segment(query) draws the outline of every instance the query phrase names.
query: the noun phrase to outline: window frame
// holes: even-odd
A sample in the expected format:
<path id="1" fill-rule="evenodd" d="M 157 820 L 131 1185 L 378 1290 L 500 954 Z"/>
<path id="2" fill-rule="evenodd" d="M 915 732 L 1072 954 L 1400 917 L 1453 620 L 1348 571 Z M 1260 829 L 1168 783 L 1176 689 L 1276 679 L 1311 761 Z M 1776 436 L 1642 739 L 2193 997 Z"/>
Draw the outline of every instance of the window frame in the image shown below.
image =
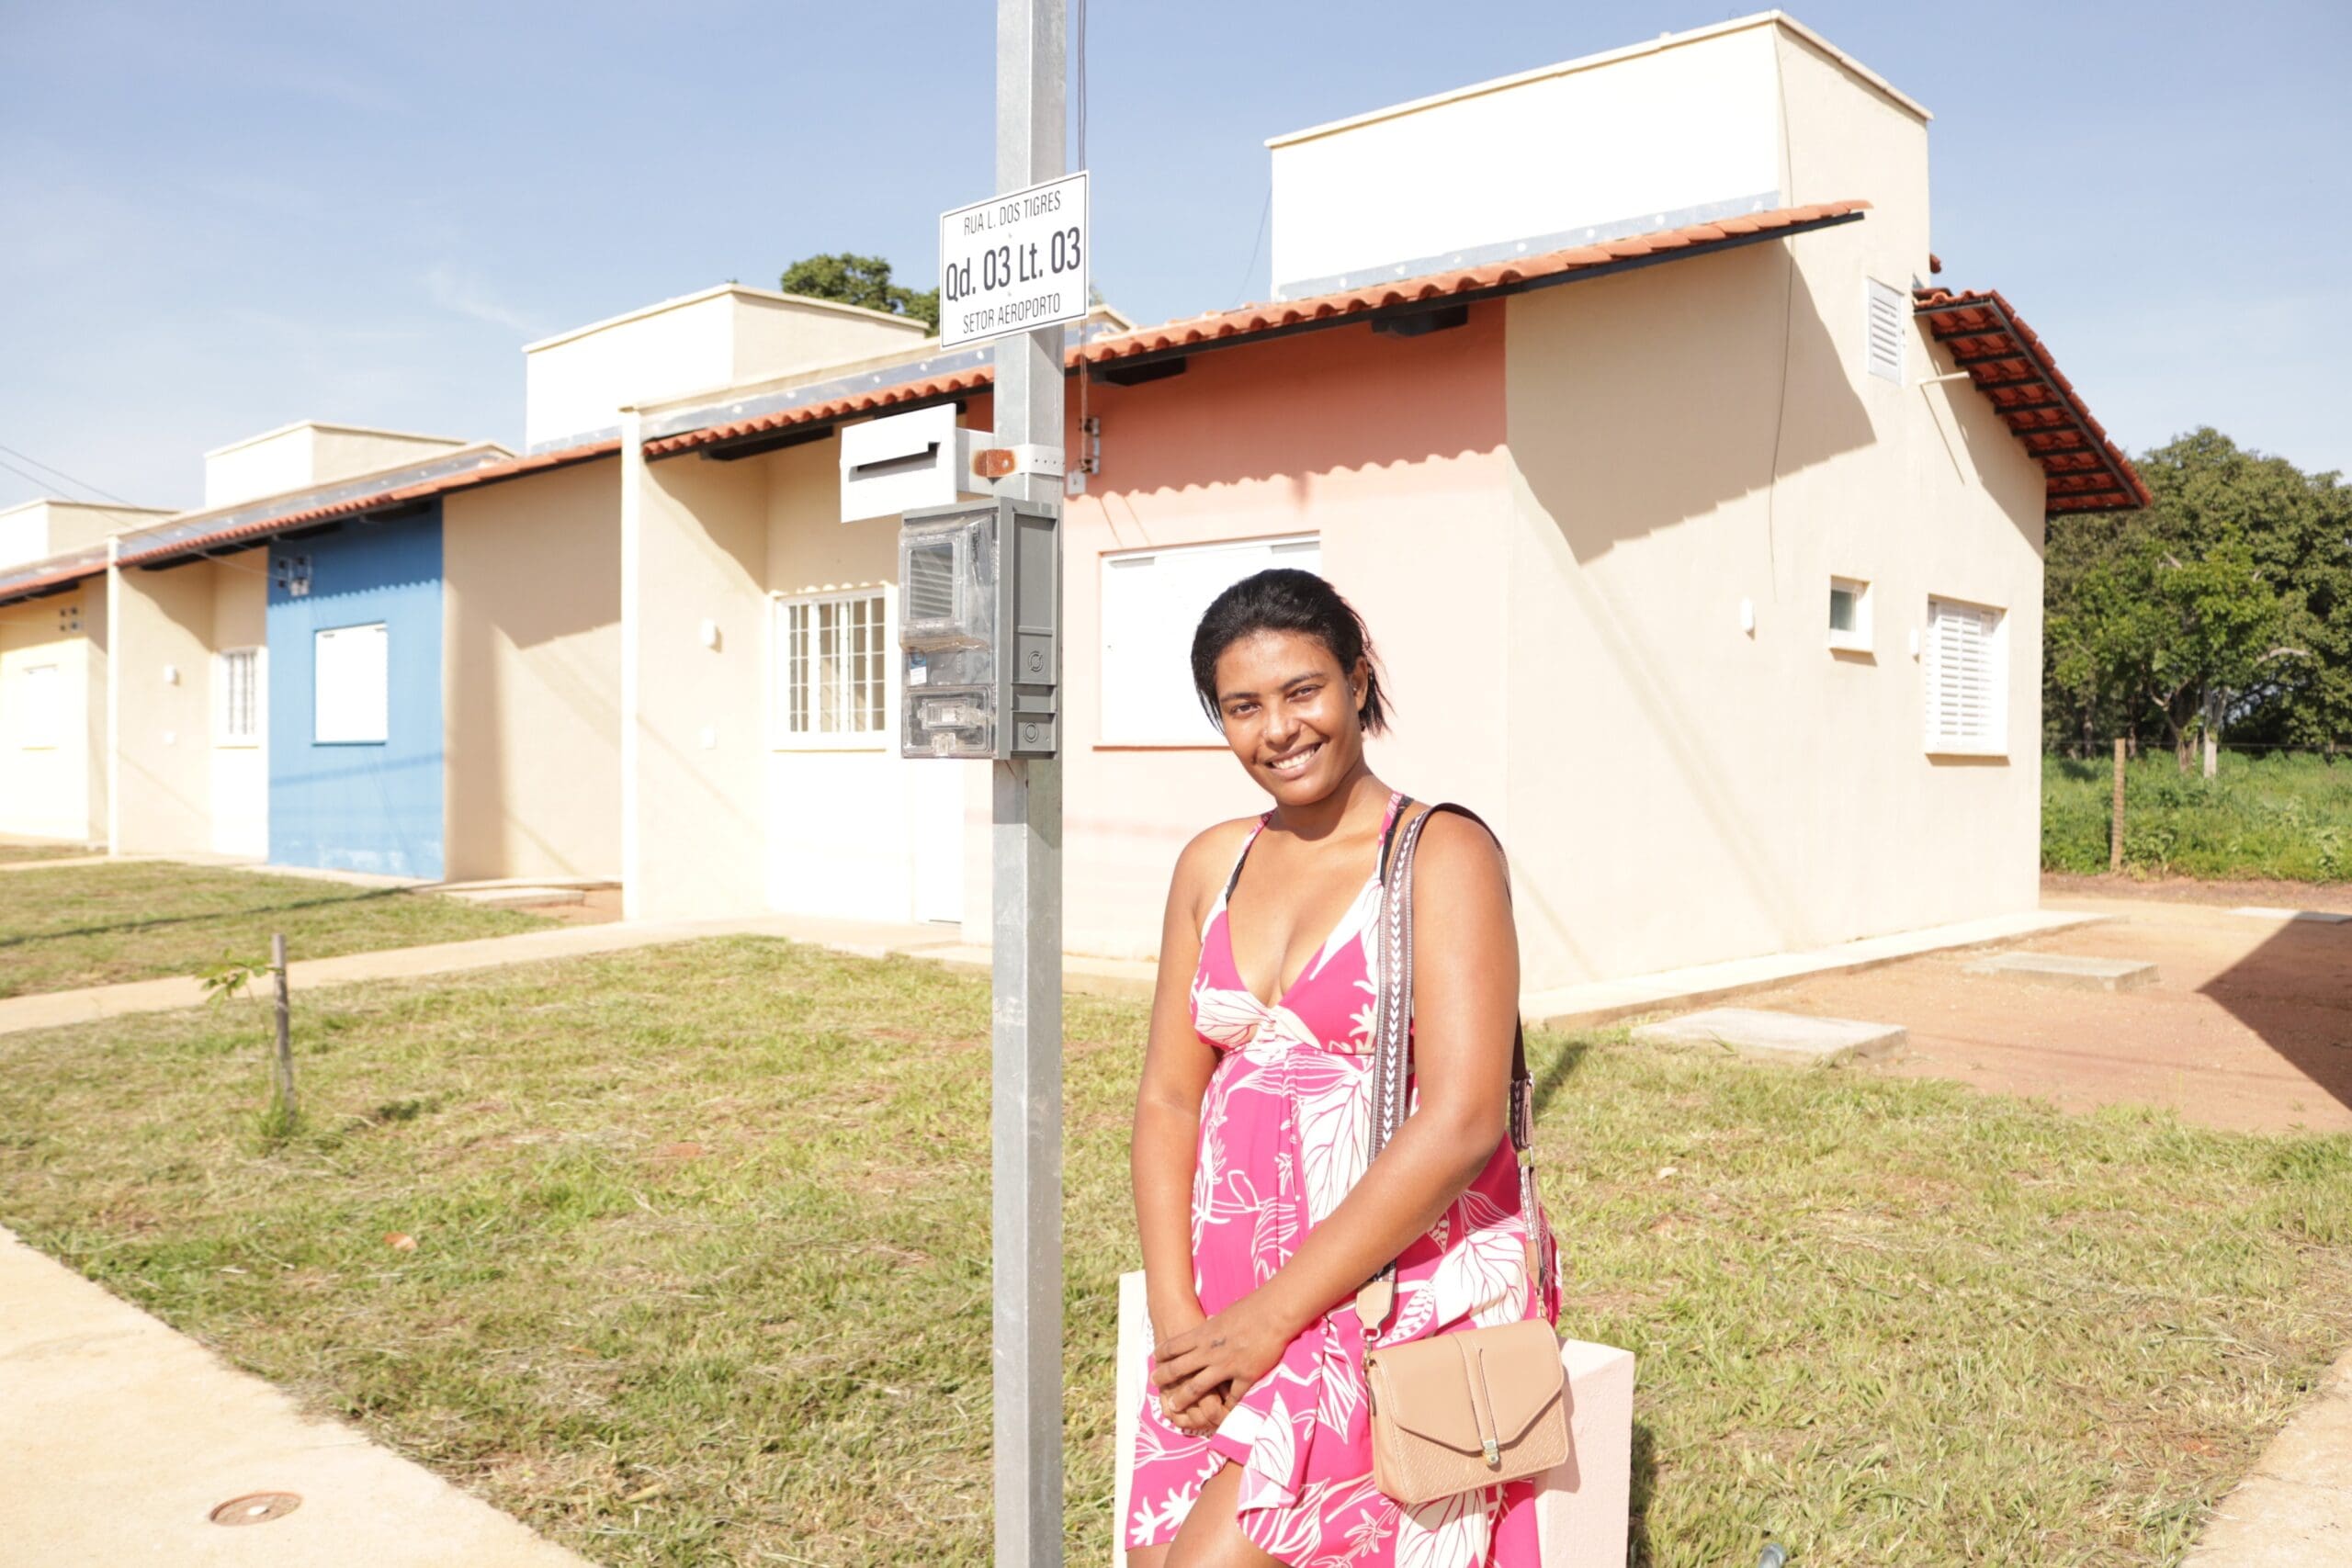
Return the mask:
<path id="1" fill-rule="evenodd" d="M 258 749 L 264 742 L 266 731 L 266 646 L 258 644 L 220 649 L 211 656 L 214 682 L 212 740 L 216 748 L 237 750 Z M 230 671 L 233 660 L 241 655 L 251 659 L 253 686 L 249 709 L 249 729 L 241 735 L 231 728 L 232 690 Z"/>
<path id="2" fill-rule="evenodd" d="M 1923 750 L 1928 756 L 2007 759 L 2010 753 L 2011 705 L 2009 692 L 2009 613 L 2007 607 L 1953 595 L 1932 593 L 1927 597 L 1921 652 Z M 1937 726 L 1940 716 L 1936 694 L 1940 667 L 1938 636 L 1938 606 L 1973 610 L 1993 616 L 1993 624 L 1984 631 L 1984 674 L 1989 735 L 1972 738 L 1947 735 Z"/>
<path id="3" fill-rule="evenodd" d="M 1094 650 L 1097 659 L 1096 729 L 1092 749 L 1118 750 L 1223 750 L 1227 747 L 1214 721 L 1193 702 L 1188 710 L 1200 728 L 1185 736 L 1149 735 L 1140 728 L 1114 733 L 1113 716 L 1117 708 L 1112 686 L 1112 665 L 1107 643 L 1111 621 L 1110 579 L 1124 564 L 1171 556 L 1193 556 L 1218 551 L 1263 550 L 1269 560 L 1259 570 L 1283 564 L 1283 553 L 1303 554 L 1302 546 L 1313 548 L 1313 564 L 1305 570 L 1322 571 L 1324 538 L 1320 529 L 1261 536 L 1202 540 L 1101 552 L 1097 566 L 1097 624 Z"/>
<path id="4" fill-rule="evenodd" d="M 770 592 L 764 682 L 769 750 L 788 752 L 888 752 L 896 750 L 899 725 L 900 669 L 897 645 L 897 595 L 895 584 L 875 584 L 808 592 Z M 872 730 L 795 731 L 790 728 L 792 680 L 789 665 L 792 611 L 805 607 L 809 613 L 810 638 L 816 637 L 816 610 L 822 605 L 843 606 L 869 599 L 878 604 L 878 617 L 874 623 L 877 642 L 872 650 L 880 662 L 881 726 Z M 812 702 L 817 694 L 813 682 L 809 689 Z"/>
<path id="5" fill-rule="evenodd" d="M 1840 588 L 1851 591 L 1856 608 L 1856 626 L 1850 630 L 1841 630 L 1831 624 L 1826 626 L 1826 647 L 1833 652 L 1875 655 L 1874 597 L 1871 581 L 1833 574 L 1828 581 L 1833 607 L 1836 593 Z"/>

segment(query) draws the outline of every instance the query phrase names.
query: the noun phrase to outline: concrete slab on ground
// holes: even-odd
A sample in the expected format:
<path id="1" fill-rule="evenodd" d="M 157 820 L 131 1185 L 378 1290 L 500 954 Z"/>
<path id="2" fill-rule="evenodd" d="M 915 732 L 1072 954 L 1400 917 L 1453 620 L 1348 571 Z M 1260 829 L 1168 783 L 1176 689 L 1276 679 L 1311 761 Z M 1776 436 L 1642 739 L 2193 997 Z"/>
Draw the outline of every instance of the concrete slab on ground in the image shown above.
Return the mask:
<path id="1" fill-rule="evenodd" d="M 2231 908 L 2231 914 L 2263 919 L 2304 921 L 2332 925 L 2352 923 L 2352 914 L 2334 910 L 2308 909 L 2257 906 L 2243 906 Z"/>
<path id="2" fill-rule="evenodd" d="M 1904 1026 L 1734 1008 L 1718 1008 L 1637 1027 L 1631 1032 L 1634 1043 L 1677 1049 L 1729 1050 L 1743 1058 L 1781 1064 L 1834 1066 L 1859 1059 L 1883 1055 L 1899 1048 L 1907 1037 Z"/>
<path id="3" fill-rule="evenodd" d="M 130 1562 L 168 1562 L 178 1568 L 308 1568 L 320 1563 L 367 1563 L 372 1568 L 584 1568 L 585 1560 L 534 1534 L 519 1522 L 344 1425 L 307 1418 L 281 1391 L 221 1361 L 201 1346 L 0 1230 L 0 1451 L 7 1454 L 8 1483 L 0 1488 L 0 1534 L 8 1560 L 56 1568 L 115 1568 Z M 208 1517 L 218 1505 L 256 1492 L 295 1493 L 300 1506 L 267 1522 L 224 1528 Z"/>
<path id="4" fill-rule="evenodd" d="M 2346 1354 L 2330 1370 L 2315 1397 L 2288 1423 L 2257 1461 L 2253 1472 L 2221 1502 L 2196 1548 L 2185 1558 L 2182 1568 L 2338 1568 L 2352 1561 L 2352 1353 Z"/>
<path id="5" fill-rule="evenodd" d="M 588 892 L 583 888 L 538 886 L 517 886 L 477 888 L 439 889 L 443 896 L 479 907 L 495 908 L 516 908 L 585 904 Z"/>
<path id="6" fill-rule="evenodd" d="M 2154 964 L 2142 961 L 2042 953 L 2006 953 L 1966 965 L 1969 974 L 2006 978 L 2025 983 L 2081 989 L 2120 990 L 2153 985 L 2157 977 Z"/>

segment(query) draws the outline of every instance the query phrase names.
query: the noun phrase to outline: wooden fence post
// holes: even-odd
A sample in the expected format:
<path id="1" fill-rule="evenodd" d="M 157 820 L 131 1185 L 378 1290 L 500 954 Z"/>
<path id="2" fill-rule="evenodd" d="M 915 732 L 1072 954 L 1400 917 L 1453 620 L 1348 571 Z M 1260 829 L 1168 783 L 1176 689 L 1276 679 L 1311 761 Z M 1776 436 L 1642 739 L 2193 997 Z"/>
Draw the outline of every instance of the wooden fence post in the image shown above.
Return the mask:
<path id="1" fill-rule="evenodd" d="M 2125 803 L 2126 740 L 2119 737 L 2114 743 L 2109 871 L 2113 874 L 2120 873 L 2123 867 Z"/>
<path id="2" fill-rule="evenodd" d="M 283 932 L 272 934 L 272 968 L 275 984 L 276 1072 L 279 1100 L 285 1117 L 290 1122 L 296 1111 L 296 1090 L 290 1050 L 290 1005 L 287 970 L 287 946 Z"/>

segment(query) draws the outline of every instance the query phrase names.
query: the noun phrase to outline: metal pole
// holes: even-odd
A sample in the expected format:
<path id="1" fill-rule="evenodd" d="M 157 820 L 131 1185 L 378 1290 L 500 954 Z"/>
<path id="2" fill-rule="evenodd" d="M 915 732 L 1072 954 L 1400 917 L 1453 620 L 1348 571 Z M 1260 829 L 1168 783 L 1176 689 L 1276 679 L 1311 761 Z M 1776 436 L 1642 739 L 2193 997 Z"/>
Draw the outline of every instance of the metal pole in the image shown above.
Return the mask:
<path id="1" fill-rule="evenodd" d="M 1058 757 L 992 762 L 992 1213 L 995 1561 L 999 1568 L 1058 1568 L 1063 1562 L 1061 1116 L 1061 762 Z M 999 191 L 1016 190 L 1065 174 L 1066 0 L 997 0 L 996 182 Z M 994 351 L 994 444 L 1064 446 L 1063 328 L 1056 327 L 1000 340 Z M 1057 479 L 1030 474 L 1017 480 L 1017 499 L 1059 502 Z"/>

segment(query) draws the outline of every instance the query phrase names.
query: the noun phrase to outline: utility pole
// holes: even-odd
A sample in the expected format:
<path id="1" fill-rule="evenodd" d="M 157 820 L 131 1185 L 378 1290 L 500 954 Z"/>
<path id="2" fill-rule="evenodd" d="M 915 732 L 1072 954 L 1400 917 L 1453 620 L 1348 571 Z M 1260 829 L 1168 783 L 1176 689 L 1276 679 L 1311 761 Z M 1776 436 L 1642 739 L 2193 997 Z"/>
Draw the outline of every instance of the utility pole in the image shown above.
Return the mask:
<path id="1" fill-rule="evenodd" d="M 1063 1560 L 1061 1063 L 1062 835 L 1061 760 L 1057 754 L 992 761 L 992 1212 L 995 1562 L 998 1568 L 1058 1568 Z M 1066 0 L 997 0 L 996 178 L 1000 193 L 1018 191 L 1065 174 Z M 1064 446 L 1063 326 L 1000 338 L 994 350 L 994 441 L 1000 446 Z M 1060 479 L 1031 472 L 999 485 L 1018 501 L 1060 505 Z"/>

